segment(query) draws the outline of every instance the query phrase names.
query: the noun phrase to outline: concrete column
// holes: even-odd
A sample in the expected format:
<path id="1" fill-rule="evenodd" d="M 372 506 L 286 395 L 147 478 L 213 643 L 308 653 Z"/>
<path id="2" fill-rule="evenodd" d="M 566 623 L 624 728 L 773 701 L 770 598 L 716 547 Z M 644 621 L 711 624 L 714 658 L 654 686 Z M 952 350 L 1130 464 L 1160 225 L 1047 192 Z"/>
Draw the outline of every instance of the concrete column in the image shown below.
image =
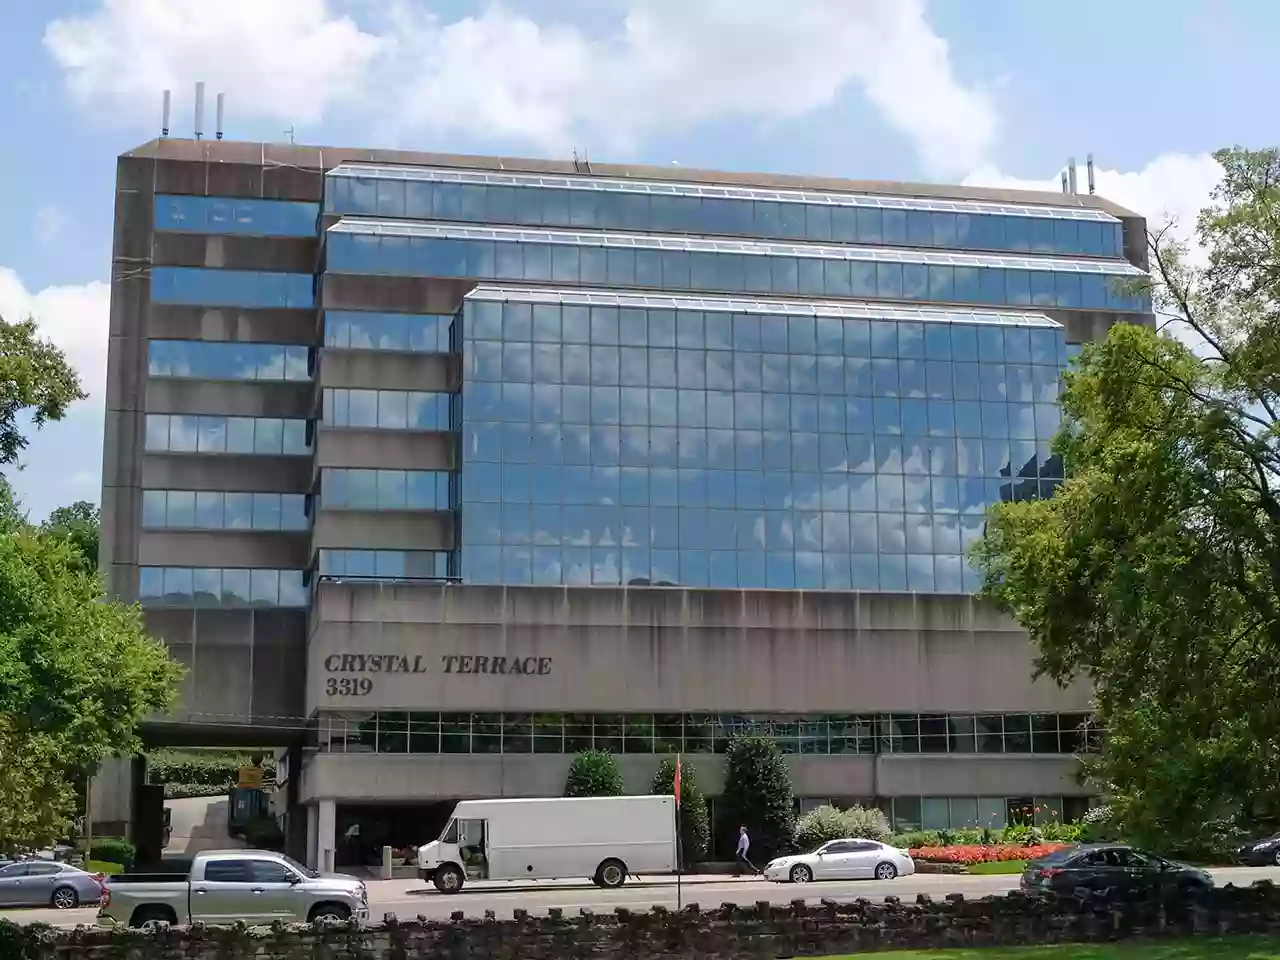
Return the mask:
<path id="1" fill-rule="evenodd" d="M 318 812 L 318 804 L 313 803 L 306 805 L 307 831 L 307 838 L 305 862 L 309 868 L 318 869 L 320 864 L 319 855 Z"/>
<path id="2" fill-rule="evenodd" d="M 334 871 L 336 847 L 336 803 L 332 800 L 319 800 L 317 806 L 317 834 L 319 858 L 319 869 L 329 872 Z"/>

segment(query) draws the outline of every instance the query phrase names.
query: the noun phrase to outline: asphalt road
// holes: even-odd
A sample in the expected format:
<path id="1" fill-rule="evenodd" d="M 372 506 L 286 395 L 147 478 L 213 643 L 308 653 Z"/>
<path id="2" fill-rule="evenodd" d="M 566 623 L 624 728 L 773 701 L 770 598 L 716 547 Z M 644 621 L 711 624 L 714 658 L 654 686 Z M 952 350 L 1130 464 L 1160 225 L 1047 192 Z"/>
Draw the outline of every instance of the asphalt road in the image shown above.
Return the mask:
<path id="1" fill-rule="evenodd" d="M 445 920 L 456 910 L 478 918 L 491 909 L 498 918 L 510 918 L 514 910 L 523 909 L 536 914 L 557 906 L 573 914 L 584 908 L 603 913 L 620 907 L 639 911 L 658 905 L 674 909 L 677 905 L 677 886 L 666 878 L 633 880 L 620 889 L 606 891 L 584 883 L 549 881 L 533 884 L 471 883 L 461 893 L 446 897 L 419 880 L 370 881 L 371 918 L 376 921 L 391 912 L 404 919 L 420 916 Z M 785 904 L 800 897 L 814 903 L 823 899 L 846 901 L 862 898 L 877 900 L 890 895 L 912 900 L 921 892 L 937 898 L 956 892 L 972 898 L 1001 893 L 1017 888 L 1018 875 L 979 876 L 927 874 L 901 878 L 891 881 L 848 881 L 815 883 L 800 887 L 787 884 L 774 884 L 749 878 L 692 878 L 683 883 L 682 902 L 710 908 L 729 902 L 746 905 L 762 901 Z M 69 911 L 46 909 L 0 910 L 0 916 L 21 923 L 39 922 L 64 927 L 93 923 L 96 911 L 89 908 Z M 1226 868 L 1212 871 L 1217 884 L 1247 885 L 1264 878 L 1280 883 L 1280 867 L 1259 868 Z"/>

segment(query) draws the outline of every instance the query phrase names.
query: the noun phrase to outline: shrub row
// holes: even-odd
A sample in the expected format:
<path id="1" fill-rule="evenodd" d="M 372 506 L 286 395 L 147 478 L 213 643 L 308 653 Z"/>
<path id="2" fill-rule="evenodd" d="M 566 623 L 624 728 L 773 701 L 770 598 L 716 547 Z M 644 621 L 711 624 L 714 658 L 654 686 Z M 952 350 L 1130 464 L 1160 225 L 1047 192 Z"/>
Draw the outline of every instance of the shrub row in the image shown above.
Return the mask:
<path id="1" fill-rule="evenodd" d="M 148 756 L 148 773 L 152 782 L 218 788 L 218 792 L 228 791 L 236 785 L 239 769 L 250 763 L 252 755 L 229 752 L 160 750 Z M 264 752 L 262 763 L 265 775 L 269 778 L 275 776 L 275 761 L 271 755 Z M 202 794 L 184 794 L 189 796 Z"/>

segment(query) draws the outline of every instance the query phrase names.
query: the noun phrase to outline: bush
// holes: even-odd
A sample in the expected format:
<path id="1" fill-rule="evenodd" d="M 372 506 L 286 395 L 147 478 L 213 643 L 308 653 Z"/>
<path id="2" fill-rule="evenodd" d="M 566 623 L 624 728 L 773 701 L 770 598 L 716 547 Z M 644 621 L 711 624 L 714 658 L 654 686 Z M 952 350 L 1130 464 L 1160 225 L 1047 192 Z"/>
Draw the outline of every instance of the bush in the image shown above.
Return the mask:
<path id="1" fill-rule="evenodd" d="M 175 799 L 217 796 L 227 796 L 233 787 L 216 785 L 166 782 L 164 786 L 164 793 L 165 799 Z"/>
<path id="2" fill-rule="evenodd" d="M 785 758 L 773 740 L 755 736 L 733 738 L 726 751 L 725 785 L 721 803 L 725 813 L 719 824 L 728 851 L 736 847 L 739 826 L 746 826 L 751 840 L 751 855 L 754 862 L 761 863 L 791 848 L 795 834 L 794 794 Z"/>
<path id="3" fill-rule="evenodd" d="M 90 849 L 88 859 L 121 865 L 126 870 L 132 869 L 136 861 L 136 848 L 128 839 L 103 837 L 93 840 Z"/>
<path id="4" fill-rule="evenodd" d="M 1082 838 L 1087 842 L 1101 842 L 1119 839 L 1120 830 L 1112 807 L 1104 804 L 1088 809 L 1081 820 Z"/>
<path id="5" fill-rule="evenodd" d="M 159 750 L 147 756 L 148 777 L 152 783 L 178 784 L 216 788 L 215 793 L 228 792 L 237 785 L 239 769 L 250 764 L 252 757 L 259 754 L 222 751 L 182 750 Z M 261 754 L 264 779 L 272 780 L 276 772 L 275 756 L 264 750 Z M 215 794 L 184 794 L 188 796 L 211 795 Z"/>
<path id="6" fill-rule="evenodd" d="M 706 799 L 697 783 L 695 770 L 689 763 L 681 761 L 680 834 L 682 866 L 686 869 L 705 860 L 709 848 L 710 836 L 710 823 Z M 675 759 L 669 757 L 663 759 L 652 781 L 651 793 L 655 795 L 672 795 L 674 788 Z"/>
<path id="7" fill-rule="evenodd" d="M 803 850 L 811 850 L 828 841 L 845 838 L 861 838 L 887 842 L 891 834 L 887 820 L 880 810 L 873 808 L 868 809 L 856 806 L 841 810 L 831 806 L 823 805 L 800 817 L 797 822 L 795 838 L 797 847 Z"/>
<path id="8" fill-rule="evenodd" d="M 565 792 L 565 797 L 603 797 L 624 795 L 625 789 L 623 777 L 615 758 L 610 752 L 601 750 L 588 750 L 577 754 L 571 764 L 567 778 Z"/>
<path id="9" fill-rule="evenodd" d="M 244 830 L 245 841 L 253 848 L 280 852 L 284 850 L 285 838 L 279 825 L 274 818 L 266 817 L 252 820 L 247 823 Z"/>

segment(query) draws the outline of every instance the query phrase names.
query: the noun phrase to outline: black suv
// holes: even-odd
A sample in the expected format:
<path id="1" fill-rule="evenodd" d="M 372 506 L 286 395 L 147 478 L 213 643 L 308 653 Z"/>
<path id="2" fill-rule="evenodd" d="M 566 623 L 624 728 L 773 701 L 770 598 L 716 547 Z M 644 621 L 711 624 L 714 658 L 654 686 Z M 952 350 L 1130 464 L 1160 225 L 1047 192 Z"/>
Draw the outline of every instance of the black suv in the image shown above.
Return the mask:
<path id="1" fill-rule="evenodd" d="M 1089 844 L 1065 849 L 1027 864 L 1019 885 L 1024 892 L 1039 894 L 1072 895 L 1080 888 L 1118 898 L 1187 896 L 1200 894 L 1215 886 L 1212 877 L 1200 868 L 1168 860 L 1124 845 L 1110 844 Z"/>

